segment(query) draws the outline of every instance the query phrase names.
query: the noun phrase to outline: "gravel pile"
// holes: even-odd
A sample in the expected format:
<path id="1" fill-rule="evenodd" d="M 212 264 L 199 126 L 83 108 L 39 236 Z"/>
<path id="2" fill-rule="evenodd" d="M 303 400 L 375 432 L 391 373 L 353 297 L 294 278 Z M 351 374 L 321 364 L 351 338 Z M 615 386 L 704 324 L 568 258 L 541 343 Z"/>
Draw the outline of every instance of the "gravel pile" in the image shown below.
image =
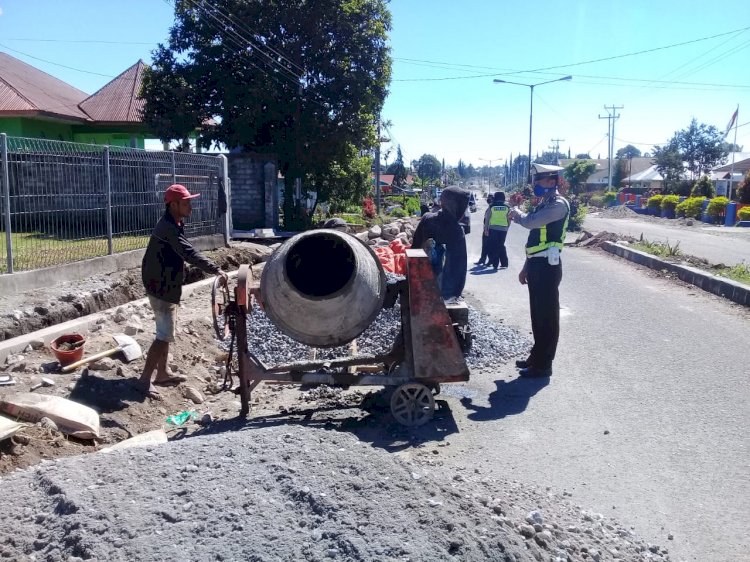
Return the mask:
<path id="1" fill-rule="evenodd" d="M 256 304 L 248 321 L 248 348 L 268 366 L 295 361 L 310 360 L 315 349 L 317 359 L 331 359 L 352 355 L 349 345 L 332 348 L 315 348 L 299 343 L 279 331 L 264 312 Z M 486 316 L 470 306 L 469 315 L 470 326 L 474 336 L 473 345 L 466 359 L 470 368 L 479 369 L 492 367 L 515 357 L 527 354 L 530 348 L 530 341 L 516 330 L 489 322 Z M 357 339 L 357 355 L 374 355 L 388 353 L 400 330 L 401 314 L 400 307 L 397 303 L 394 308 L 382 310 L 373 322 Z"/>
<path id="2" fill-rule="evenodd" d="M 0 558 L 18 561 L 141 560 L 230 561 L 372 560 L 551 561 L 647 561 L 670 560 L 666 550 L 645 543 L 613 519 L 579 509 L 563 498 L 513 483 L 486 478 L 474 470 L 446 471 L 429 464 L 410 464 L 356 439 L 353 435 L 301 426 L 237 427 L 223 433 L 193 437 L 153 447 L 62 459 L 12 474 L 0 481 L 3 509 L 0 513 Z"/>

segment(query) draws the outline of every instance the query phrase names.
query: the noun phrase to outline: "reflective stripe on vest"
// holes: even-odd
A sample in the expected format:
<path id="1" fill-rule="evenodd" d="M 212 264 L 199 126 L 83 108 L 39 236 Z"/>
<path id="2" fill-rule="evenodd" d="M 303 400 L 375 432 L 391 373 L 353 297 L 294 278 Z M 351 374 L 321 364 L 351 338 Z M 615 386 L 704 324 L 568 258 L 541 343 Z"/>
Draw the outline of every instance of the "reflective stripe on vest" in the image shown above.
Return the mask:
<path id="1" fill-rule="evenodd" d="M 562 250 L 564 245 L 564 240 L 567 229 L 570 212 L 570 207 L 567 201 L 563 198 L 567 208 L 567 212 L 564 218 L 541 227 L 532 231 L 529 237 L 530 242 L 535 231 L 539 231 L 539 239 L 536 244 L 526 247 L 526 254 L 529 256 L 546 250 L 553 247 L 556 247 Z M 547 239 L 548 235 L 548 227 L 553 233 L 550 240 Z M 562 228 L 558 230 L 558 226 L 562 226 Z"/>
<path id="2" fill-rule="evenodd" d="M 490 217 L 489 226 L 498 226 L 505 227 L 509 226 L 508 216 L 509 210 L 508 206 L 502 205 L 497 206 L 493 206 Z"/>

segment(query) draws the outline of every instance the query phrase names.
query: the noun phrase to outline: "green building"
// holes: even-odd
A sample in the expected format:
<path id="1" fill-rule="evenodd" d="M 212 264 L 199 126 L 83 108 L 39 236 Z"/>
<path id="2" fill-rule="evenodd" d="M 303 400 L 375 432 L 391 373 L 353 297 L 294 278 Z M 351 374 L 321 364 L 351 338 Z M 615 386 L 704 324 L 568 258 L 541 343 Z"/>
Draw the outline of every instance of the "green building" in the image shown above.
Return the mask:
<path id="1" fill-rule="evenodd" d="M 145 64 L 140 60 L 93 94 L 89 95 L 48 74 L 5 53 L 0 53 L 0 131 L 10 136 L 57 140 L 94 144 L 140 148 L 144 148 L 145 138 L 152 138 L 142 121 L 140 113 L 144 102 L 139 96 Z"/>

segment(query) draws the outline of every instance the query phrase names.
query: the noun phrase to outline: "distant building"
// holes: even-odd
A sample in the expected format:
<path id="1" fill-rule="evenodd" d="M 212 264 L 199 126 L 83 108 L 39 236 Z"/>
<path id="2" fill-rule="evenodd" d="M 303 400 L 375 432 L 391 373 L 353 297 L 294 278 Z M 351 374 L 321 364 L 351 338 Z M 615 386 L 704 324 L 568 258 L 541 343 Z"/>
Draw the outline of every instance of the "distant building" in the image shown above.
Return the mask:
<path id="1" fill-rule="evenodd" d="M 612 159 L 613 188 L 616 190 L 622 187 L 629 187 L 628 178 L 641 173 L 653 166 L 653 158 L 638 157 L 630 159 Z M 590 191 L 605 190 L 609 184 L 609 159 L 586 159 L 595 163 L 598 166 L 585 182 L 585 190 Z M 614 179 L 617 165 L 622 166 L 621 171 L 620 185 L 615 185 Z M 565 167 L 579 159 L 559 159 L 559 165 Z"/>
<path id="2" fill-rule="evenodd" d="M 0 131 L 12 136 L 57 140 L 94 144 L 142 148 L 146 138 L 151 138 L 142 120 L 141 111 L 145 102 L 139 95 L 146 66 L 143 61 L 139 61 L 94 93 L 89 95 L 50 75 L 5 53 L 0 53 Z"/>
<path id="3" fill-rule="evenodd" d="M 736 192 L 737 186 L 750 170 L 750 152 L 735 152 L 728 155 L 727 163 L 711 170 L 711 179 L 714 181 L 717 195 L 727 196 L 729 184 L 730 176 L 733 170 L 732 183 L 733 196 Z"/>
<path id="4" fill-rule="evenodd" d="M 381 192 L 387 194 L 392 193 L 393 187 L 393 182 L 396 175 L 390 174 L 380 174 L 380 182 Z M 412 186 L 414 182 L 414 178 L 411 174 L 407 174 L 405 184 L 407 186 Z M 374 188 L 375 185 L 376 177 L 375 173 L 371 173 L 371 182 Z"/>

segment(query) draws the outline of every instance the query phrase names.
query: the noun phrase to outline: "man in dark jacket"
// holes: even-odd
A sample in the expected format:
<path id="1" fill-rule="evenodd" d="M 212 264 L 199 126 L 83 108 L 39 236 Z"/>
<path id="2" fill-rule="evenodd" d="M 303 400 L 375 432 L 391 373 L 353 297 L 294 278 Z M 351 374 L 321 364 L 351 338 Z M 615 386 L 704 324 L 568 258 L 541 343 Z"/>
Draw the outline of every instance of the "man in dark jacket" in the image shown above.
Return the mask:
<path id="1" fill-rule="evenodd" d="M 422 248 L 432 239 L 439 259 L 433 263 L 433 268 L 440 287 L 442 297 L 446 300 L 456 299 L 461 296 L 465 284 L 467 268 L 467 253 L 463 229 L 458 221 L 465 213 L 469 203 L 470 195 L 468 191 L 457 187 L 450 187 L 442 191 L 441 198 L 441 209 L 435 213 L 428 213 L 422 217 L 414 233 L 412 247 L 417 248 Z"/>
<path id="2" fill-rule="evenodd" d="M 181 297 L 181 291 L 184 278 L 184 265 L 185 261 L 207 273 L 221 275 L 226 283 L 227 276 L 219 267 L 196 250 L 185 237 L 183 220 L 191 214 L 191 200 L 200 194 L 191 194 L 184 186 L 176 184 L 169 187 L 165 193 L 166 209 L 164 215 L 157 223 L 150 238 L 142 263 L 142 280 L 154 314 L 156 323 L 156 337 L 149 349 L 144 369 L 139 381 L 139 388 L 150 398 L 159 399 L 159 393 L 154 385 L 175 385 L 185 381 L 186 377 L 169 372 L 167 364 L 170 342 L 174 341 L 176 317 L 176 313 Z M 152 384 L 150 379 L 155 369 L 156 376 Z"/>

